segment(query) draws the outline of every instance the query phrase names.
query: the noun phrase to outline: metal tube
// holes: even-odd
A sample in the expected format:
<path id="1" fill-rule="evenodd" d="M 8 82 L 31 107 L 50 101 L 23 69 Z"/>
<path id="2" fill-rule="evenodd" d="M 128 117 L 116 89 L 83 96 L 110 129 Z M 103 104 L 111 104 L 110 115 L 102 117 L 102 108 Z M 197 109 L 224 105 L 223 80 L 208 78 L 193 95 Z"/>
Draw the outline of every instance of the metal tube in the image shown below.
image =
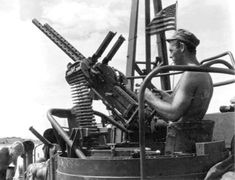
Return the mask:
<path id="1" fill-rule="evenodd" d="M 162 73 L 158 75 L 153 76 L 155 77 L 159 77 L 169 75 L 175 75 L 183 73 L 181 72 L 175 72 L 171 73 Z M 148 75 L 141 75 L 139 76 L 133 76 L 125 77 L 128 79 L 139 79 L 144 78 Z"/>
<path id="2" fill-rule="evenodd" d="M 156 35 L 157 41 L 158 55 L 162 62 L 164 66 L 169 64 L 168 60 L 167 49 L 166 41 L 165 32 L 162 32 Z M 163 90 L 170 90 L 171 88 L 170 80 L 169 76 L 164 76 L 160 78 L 161 82 L 161 86 Z M 162 10 L 162 4 L 161 0 L 153 0 L 154 13 L 156 14 Z"/>
<path id="3" fill-rule="evenodd" d="M 40 141 L 50 148 L 53 147 L 52 143 L 51 143 L 40 134 L 31 126 L 29 129 Z"/>
<path id="4" fill-rule="evenodd" d="M 131 10 L 129 30 L 128 47 L 127 57 L 126 74 L 128 76 L 133 76 L 134 74 L 135 67 L 136 51 L 137 36 L 138 24 L 138 18 L 139 4 L 139 0 L 132 0 L 131 6 Z M 133 90 L 134 88 L 134 80 L 129 80 L 127 86 L 130 90 Z"/>
<path id="5" fill-rule="evenodd" d="M 145 63 L 146 73 L 147 75 L 151 70 L 151 38 L 149 34 L 145 31 L 145 51 L 146 59 Z M 145 27 L 146 29 L 149 24 L 150 22 L 150 0 L 145 0 Z"/>
<path id="6" fill-rule="evenodd" d="M 97 50 L 92 57 L 93 64 L 94 63 L 96 63 L 98 58 L 100 57 L 111 41 L 115 35 L 116 33 L 111 32 L 113 31 L 108 31 L 110 32 L 108 33 L 103 41 Z"/>
<path id="7" fill-rule="evenodd" d="M 213 87 L 217 87 L 230 84 L 235 83 L 235 79 L 229 79 L 231 80 L 227 80 L 222 82 L 218 82 L 213 84 Z"/>
<path id="8" fill-rule="evenodd" d="M 117 51 L 125 40 L 125 39 L 121 34 L 118 39 L 109 52 L 105 58 L 103 59 L 102 64 L 106 64 L 107 65 L 108 63 L 116 53 Z"/>
<path id="9" fill-rule="evenodd" d="M 77 156 L 82 159 L 86 159 L 86 157 L 83 152 L 78 149 L 77 147 L 73 147 L 73 141 L 71 140 L 70 139 L 66 132 L 63 129 L 53 117 L 52 115 L 59 114 L 60 111 L 64 111 L 61 109 L 50 109 L 47 114 L 47 117 L 50 122 L 51 123 L 53 127 L 64 140 L 68 145 L 71 148 L 73 148 Z"/>
<path id="10" fill-rule="evenodd" d="M 234 69 L 234 67 L 232 65 L 225 61 L 221 59 L 215 59 L 217 60 L 213 60 L 208 62 L 202 65 L 205 66 L 210 66 L 214 64 L 219 63 L 224 65 L 230 69 Z"/>
<path id="11" fill-rule="evenodd" d="M 95 116 L 96 115 L 104 118 L 108 121 L 113 125 L 115 126 L 119 129 L 127 133 L 131 133 L 133 131 L 130 131 L 123 126 L 117 122 L 113 120 L 104 114 L 97 111 L 94 111 Z"/>
<path id="12" fill-rule="evenodd" d="M 232 65 L 235 66 L 235 61 L 233 56 L 231 52 L 229 51 L 222 53 L 218 55 L 214 56 L 213 57 L 202 60 L 201 63 L 202 64 L 209 61 L 222 57 L 226 55 L 228 55 L 230 57 Z"/>

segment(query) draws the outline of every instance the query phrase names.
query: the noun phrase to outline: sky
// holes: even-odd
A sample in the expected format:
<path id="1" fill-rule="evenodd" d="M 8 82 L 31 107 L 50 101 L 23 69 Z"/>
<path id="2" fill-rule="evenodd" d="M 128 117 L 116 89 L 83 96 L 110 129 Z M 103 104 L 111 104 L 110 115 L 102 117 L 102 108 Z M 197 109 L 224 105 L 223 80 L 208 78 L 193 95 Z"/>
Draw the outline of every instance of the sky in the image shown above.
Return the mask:
<path id="1" fill-rule="evenodd" d="M 0 20 L 1 24 L 0 33 L 0 57 L 1 61 L 0 72 L 1 91 L 0 96 L 1 120 L 0 133 L 0 137 L 10 136 L 19 136 L 25 138 L 35 138 L 29 130 L 31 125 L 41 133 L 50 126 L 49 122 L 46 117 L 47 111 L 52 108 L 63 108 L 67 109 L 72 107 L 70 88 L 65 79 L 65 73 L 67 64 L 73 61 L 63 52 L 36 27 L 32 23 L 32 19 L 36 18 L 42 23 L 48 23 L 81 52 L 87 57 L 92 56 L 108 32 L 109 31 L 117 32 L 116 38 L 122 34 L 126 40 L 121 47 L 110 63 L 110 65 L 125 73 L 131 3 L 131 0 L 31 0 L 0 0 Z M 232 8 L 234 5 L 234 0 L 178 0 L 177 26 L 192 31 L 201 41 L 198 50 L 198 59 L 201 60 L 221 53 L 230 50 L 233 54 L 235 53 L 234 42 L 235 23 L 232 19 L 235 15 Z M 218 112 L 220 105 L 229 105 L 231 97 L 234 97 L 234 85 L 216 89 L 208 112 Z M 140 5 L 138 26 L 137 59 L 145 59 L 144 40 L 144 19 L 143 0 L 141 0 Z M 163 0 L 163 8 L 173 3 L 176 1 L 170 0 Z M 223 80 L 225 78 L 216 76 L 213 81 Z M 98 102 L 94 107 L 99 109 L 102 105 Z M 152 52 L 153 60 L 158 52 Z M 151 18 L 155 17 L 152 11 Z M 165 34 L 168 36 L 170 32 Z"/>

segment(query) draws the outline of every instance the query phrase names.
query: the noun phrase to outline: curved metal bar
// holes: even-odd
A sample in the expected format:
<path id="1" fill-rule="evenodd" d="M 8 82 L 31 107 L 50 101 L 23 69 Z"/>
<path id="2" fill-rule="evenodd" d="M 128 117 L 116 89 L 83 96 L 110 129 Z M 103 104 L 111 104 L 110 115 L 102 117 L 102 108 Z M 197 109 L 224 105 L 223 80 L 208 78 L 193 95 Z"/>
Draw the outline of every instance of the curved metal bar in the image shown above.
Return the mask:
<path id="1" fill-rule="evenodd" d="M 170 70 L 179 71 L 184 71 L 207 72 L 222 73 L 226 74 L 235 75 L 235 71 L 230 69 L 218 68 L 214 67 L 196 66 L 174 65 L 176 66 L 169 65 L 168 66 L 164 66 L 155 68 L 152 72 L 150 72 L 144 80 L 141 87 L 140 88 L 139 97 L 138 95 L 139 109 L 139 131 L 140 151 L 140 163 L 141 167 L 144 167 L 145 163 L 145 140 L 144 117 L 145 119 L 144 112 L 144 93 L 148 83 L 150 83 L 151 79 L 158 73 L 162 71 L 172 71 Z"/>
<path id="2" fill-rule="evenodd" d="M 235 83 L 235 79 L 231 79 L 226 81 L 214 83 L 213 86 L 213 87 L 217 87 L 230 84 Z"/>
<path id="3" fill-rule="evenodd" d="M 77 156 L 82 159 L 86 159 L 86 157 L 83 152 L 78 149 L 78 148 L 73 146 L 73 144 L 72 140 L 70 140 L 69 136 L 67 134 L 59 124 L 54 118 L 53 115 L 57 116 L 61 114 L 64 115 L 69 111 L 66 109 L 50 109 L 47 114 L 47 117 L 53 127 L 64 140 L 68 145 L 71 148 L 73 148 Z"/>
<path id="4" fill-rule="evenodd" d="M 96 111 L 94 111 L 95 116 L 96 115 L 104 118 L 108 121 L 113 125 L 120 129 L 121 130 L 127 133 L 131 133 L 133 131 L 130 131 L 117 122 L 112 119 L 104 114 L 100 112 Z"/>
<path id="5" fill-rule="evenodd" d="M 172 75 L 180 74 L 183 72 L 173 72 L 171 73 L 162 73 L 158 75 L 157 75 L 153 77 L 158 77 Z M 148 75 L 141 75 L 139 76 L 131 76 L 125 77 L 128 79 L 142 79 L 146 77 Z"/>
<path id="6" fill-rule="evenodd" d="M 229 55 L 230 58 L 233 66 L 235 67 L 235 61 L 233 56 L 231 52 L 230 51 L 226 51 L 226 52 L 220 54 L 212 57 L 210 58 L 205 59 L 201 61 L 201 65 L 202 64 L 209 61 L 214 60 L 221 57 L 228 55 Z"/>
<path id="7" fill-rule="evenodd" d="M 233 55 L 229 50 L 227 53 L 229 55 L 233 66 L 235 67 L 235 61 Z"/>
<path id="8" fill-rule="evenodd" d="M 220 59 L 215 59 L 217 60 L 210 61 L 200 66 L 202 66 L 209 67 L 215 64 L 222 64 L 229 68 L 230 69 L 234 69 L 234 67 L 230 64 L 224 60 Z"/>

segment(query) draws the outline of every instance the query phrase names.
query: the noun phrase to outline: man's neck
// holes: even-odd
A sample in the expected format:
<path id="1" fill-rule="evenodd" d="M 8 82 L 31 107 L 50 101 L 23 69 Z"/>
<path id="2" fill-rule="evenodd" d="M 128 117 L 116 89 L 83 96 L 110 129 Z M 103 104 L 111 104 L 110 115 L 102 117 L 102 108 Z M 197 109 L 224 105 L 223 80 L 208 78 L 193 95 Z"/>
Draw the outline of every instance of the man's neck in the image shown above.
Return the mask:
<path id="1" fill-rule="evenodd" d="M 183 65 L 196 66 L 194 65 L 198 66 L 200 64 L 197 59 L 195 55 L 190 54 L 186 54 L 184 57 L 184 61 L 182 65 Z"/>

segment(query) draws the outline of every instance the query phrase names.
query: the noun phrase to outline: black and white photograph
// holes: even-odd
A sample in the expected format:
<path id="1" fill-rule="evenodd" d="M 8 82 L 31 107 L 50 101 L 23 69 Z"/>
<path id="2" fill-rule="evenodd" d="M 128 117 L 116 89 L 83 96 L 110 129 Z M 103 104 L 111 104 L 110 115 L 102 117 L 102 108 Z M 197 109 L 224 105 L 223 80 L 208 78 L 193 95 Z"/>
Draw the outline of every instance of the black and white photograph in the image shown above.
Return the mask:
<path id="1" fill-rule="evenodd" d="M 235 2 L 230 0 L 61 0 L 0 0 L 0 57 L 1 61 L 0 76 L 1 87 L 0 96 L 1 121 L 0 132 L 0 180 L 231 180 L 235 179 L 234 137 L 235 133 L 235 25 Z"/>

